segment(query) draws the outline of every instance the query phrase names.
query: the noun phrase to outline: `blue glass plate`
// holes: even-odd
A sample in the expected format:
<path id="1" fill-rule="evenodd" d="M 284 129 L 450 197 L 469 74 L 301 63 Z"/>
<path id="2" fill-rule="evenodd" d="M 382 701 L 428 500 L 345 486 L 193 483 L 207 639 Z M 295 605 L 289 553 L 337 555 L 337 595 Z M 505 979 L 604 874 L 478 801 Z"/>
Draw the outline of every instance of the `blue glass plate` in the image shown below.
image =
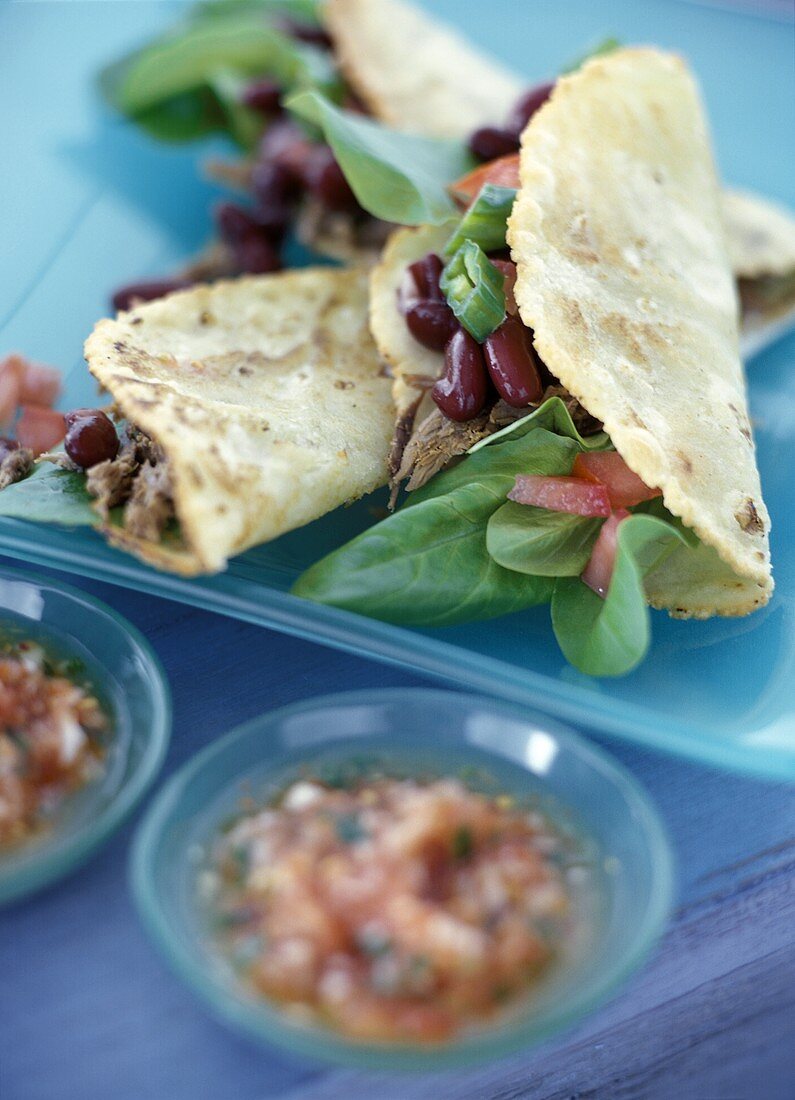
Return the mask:
<path id="1" fill-rule="evenodd" d="M 540 708 L 615 736 L 748 772 L 795 779 L 795 542 L 792 461 L 795 432 L 795 339 L 790 338 L 752 361 L 749 372 L 763 483 L 774 526 L 772 542 L 778 590 L 769 608 L 746 619 L 681 624 L 655 613 L 653 648 L 640 669 L 619 681 L 594 681 L 566 666 L 553 639 L 546 607 L 487 623 L 430 631 L 404 630 L 291 598 L 286 590 L 304 567 L 366 526 L 380 500 L 362 502 L 235 560 L 224 575 L 192 581 L 162 575 L 109 548 L 95 535 L 0 520 L 0 552 L 167 596 Z M 69 375 L 64 405 L 87 403 L 94 392 L 81 358 L 82 339 L 107 308 L 107 289 L 136 277 L 167 271 L 201 244 L 208 231 L 207 207 L 216 192 L 198 177 L 197 160 L 220 145 L 174 149 L 155 144 L 103 111 L 90 83 L 99 66 L 173 18 L 178 4 L 76 3 L 61 5 L 4 5 L 0 12 L 0 131 L 14 156 L 0 176 L 0 205 L 4 218 L 0 278 L 0 351 L 16 349 L 61 366 Z M 795 86 L 791 63 L 792 29 L 785 4 L 696 5 L 675 0 L 571 1 L 565 6 L 490 0 L 487 21 L 475 0 L 432 0 L 427 5 L 457 23 L 534 80 L 554 72 L 591 42 L 613 33 L 628 42 L 654 42 L 686 52 L 703 82 L 724 178 L 791 202 L 795 191 L 791 136 L 795 129 Z M 57 95 L 45 75 L 51 66 L 59 75 Z"/>

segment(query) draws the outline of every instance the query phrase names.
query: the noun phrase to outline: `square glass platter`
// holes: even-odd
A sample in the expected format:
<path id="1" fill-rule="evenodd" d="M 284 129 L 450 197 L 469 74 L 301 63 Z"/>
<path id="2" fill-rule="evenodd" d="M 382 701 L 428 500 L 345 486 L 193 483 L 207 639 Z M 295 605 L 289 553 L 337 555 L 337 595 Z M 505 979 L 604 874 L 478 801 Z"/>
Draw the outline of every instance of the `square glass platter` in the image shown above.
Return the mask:
<path id="1" fill-rule="evenodd" d="M 791 336 L 749 362 L 750 394 L 765 496 L 773 519 L 772 547 L 777 589 L 768 608 L 745 619 L 686 623 L 655 613 L 653 647 L 640 669 L 620 680 L 593 681 L 567 666 L 555 645 L 547 607 L 496 620 L 440 630 L 406 630 L 295 599 L 287 590 L 303 568 L 368 525 L 384 499 L 371 498 L 235 559 L 223 575 L 189 581 L 159 573 L 112 549 L 93 533 L 0 520 L 0 553 L 201 606 L 551 712 L 600 731 L 726 767 L 795 780 L 795 537 L 791 460 L 795 438 L 795 337 Z M 99 67 L 176 18 L 179 3 L 15 3 L 0 10 L 0 131 L 13 154 L 0 182 L 5 223 L 0 245 L 0 352 L 17 350 L 60 366 L 66 374 L 65 408 L 94 402 L 94 389 L 81 358 L 81 346 L 95 319 L 107 312 L 107 291 L 120 283 L 173 269 L 201 245 L 209 230 L 208 205 L 219 193 L 199 177 L 202 157 L 230 151 L 217 141 L 180 149 L 158 145 L 103 110 L 92 83 Z M 467 0 L 426 0 L 426 6 L 457 24 L 528 76 L 528 84 L 555 72 L 590 43 L 612 34 L 627 42 L 652 42 L 686 52 L 703 84 L 723 178 L 791 203 L 795 194 L 795 84 L 791 64 L 792 28 L 785 5 L 697 5 L 674 0 L 611 0 L 601 5 L 575 0 L 564 6 L 496 0 L 487 7 Z M 48 77 L 58 72 L 58 94 Z"/>

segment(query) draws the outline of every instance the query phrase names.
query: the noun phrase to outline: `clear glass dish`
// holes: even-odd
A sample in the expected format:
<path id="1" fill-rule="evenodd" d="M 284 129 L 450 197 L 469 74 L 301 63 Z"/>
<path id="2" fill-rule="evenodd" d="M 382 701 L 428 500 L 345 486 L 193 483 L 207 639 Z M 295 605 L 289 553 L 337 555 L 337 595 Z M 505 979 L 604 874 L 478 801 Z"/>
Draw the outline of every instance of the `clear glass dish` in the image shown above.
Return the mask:
<path id="1" fill-rule="evenodd" d="M 172 968 L 199 995 L 215 1016 L 261 1041 L 282 1045 L 304 1056 L 373 1068 L 430 1069 L 475 1062 L 534 1044 L 567 1025 L 600 1002 L 640 964 L 664 928 L 672 899 L 672 857 L 663 828 L 642 787 L 606 754 L 555 722 L 479 697 L 432 690 L 415 689 L 356 692 L 324 697 L 263 715 L 206 748 L 185 765 L 158 793 L 137 833 L 131 855 L 131 887 L 144 924 Z M 578 838 L 588 885 L 581 895 L 584 917 L 581 934 L 519 1009 L 496 1025 L 441 1046 L 417 1047 L 356 1043 L 330 1031 L 297 1025 L 269 1004 L 248 994 L 212 943 L 208 915 L 198 892 L 208 844 L 238 807 L 242 793 L 264 802 L 305 770 L 353 761 L 366 771 L 371 764 L 404 774 L 455 774 L 466 768 L 467 780 L 533 799 L 559 828 Z"/>
<path id="2" fill-rule="evenodd" d="M 121 824 L 158 774 L 167 748 L 171 724 L 170 692 L 158 659 L 138 631 L 110 608 L 73 588 L 13 570 L 0 570 L 0 640 L 33 640 L 54 656 L 80 662 L 80 679 L 91 685 L 112 720 L 101 776 L 66 798 L 46 829 L 20 844 L 0 851 L 0 904 L 10 902 L 61 878 L 85 861 Z"/>
<path id="3" fill-rule="evenodd" d="M 406 630 L 296 599 L 287 590 L 302 569 L 373 522 L 370 508 L 384 500 L 366 500 L 232 561 L 226 574 L 190 581 L 160 573 L 107 546 L 99 535 L 0 519 L 0 552 L 230 615 L 534 708 L 603 733 L 718 766 L 773 778 L 795 780 L 795 536 L 791 459 L 795 438 L 795 337 L 790 335 L 748 362 L 750 398 L 764 492 L 773 522 L 771 545 L 777 588 L 769 607 L 744 619 L 676 623 L 655 612 L 652 647 L 645 662 L 629 676 L 613 681 L 588 679 L 565 664 L 552 634 L 547 608 L 442 630 Z M 82 358 L 82 344 L 97 318 L 107 313 L 109 290 L 134 279 L 176 270 L 205 243 L 210 227 L 209 205 L 222 194 L 204 179 L 198 165 L 210 154 L 230 156 L 230 148 L 217 140 L 184 146 L 163 146 L 101 108 L 93 86 L 99 67 L 174 22 L 173 3 L 77 3 L 70 5 L 69 26 L 84 27 L 64 56 L 62 25 L 55 19 L 37 21 L 36 57 L 62 74 L 57 104 L 23 51 L 4 60 L 4 74 L 16 93 L 0 105 L 5 133 L 16 134 L 13 170 L 0 174 L 0 204 L 16 216 L 6 219 L 0 262 L 0 354 L 16 349 L 65 368 L 64 408 L 95 403 L 96 391 Z M 549 77 L 606 35 L 678 49 L 689 58 L 704 90 L 722 176 L 728 182 L 791 203 L 795 182 L 791 144 L 795 115 L 791 78 L 792 27 L 779 5 L 627 3 L 516 4 L 503 0 L 485 21 L 478 0 L 429 0 L 430 7 L 532 81 Z"/>

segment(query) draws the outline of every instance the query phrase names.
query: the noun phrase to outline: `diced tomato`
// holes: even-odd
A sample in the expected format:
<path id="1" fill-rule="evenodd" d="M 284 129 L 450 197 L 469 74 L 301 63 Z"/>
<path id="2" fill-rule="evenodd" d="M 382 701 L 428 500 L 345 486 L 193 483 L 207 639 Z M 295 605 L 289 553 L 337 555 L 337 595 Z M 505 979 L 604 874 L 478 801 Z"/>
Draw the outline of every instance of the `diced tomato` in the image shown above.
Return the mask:
<path id="1" fill-rule="evenodd" d="M 20 399 L 23 371 L 23 361 L 20 356 L 10 355 L 0 362 L 0 429 L 6 430 L 13 421 Z"/>
<path id="2" fill-rule="evenodd" d="M 573 475 L 602 485 L 607 489 L 612 508 L 626 508 L 661 495 L 659 489 L 650 488 L 628 466 L 622 457 L 616 451 L 583 453 L 576 457 L 572 471 Z"/>
<path id="3" fill-rule="evenodd" d="M 554 511 L 591 517 L 608 517 L 611 513 L 609 497 L 605 487 L 577 477 L 565 476 L 520 475 L 516 476 L 515 485 L 508 495 L 509 499 L 521 504 L 530 505 Z"/>
<path id="4" fill-rule="evenodd" d="M 489 183 L 508 188 L 519 188 L 519 165 L 520 155 L 516 153 L 504 156 L 479 166 L 450 185 L 448 189 L 452 196 L 466 205 L 476 197 L 484 184 Z"/>
<path id="5" fill-rule="evenodd" d="M 63 440 L 66 432 L 66 426 L 63 414 L 54 410 L 35 405 L 24 405 L 22 409 L 22 414 L 17 424 L 16 436 L 20 445 L 28 448 L 36 455 L 46 452 Z"/>
<path id="6" fill-rule="evenodd" d="M 617 544 L 617 530 L 620 523 L 631 514 L 624 509 L 619 509 L 612 513 L 603 525 L 596 540 L 589 560 L 581 576 L 582 581 L 604 599 L 608 591 L 614 568 Z"/>
<path id="7" fill-rule="evenodd" d="M 38 363 L 25 361 L 20 396 L 20 403 L 47 407 L 51 407 L 59 397 L 61 390 L 61 372 L 56 368 Z"/>

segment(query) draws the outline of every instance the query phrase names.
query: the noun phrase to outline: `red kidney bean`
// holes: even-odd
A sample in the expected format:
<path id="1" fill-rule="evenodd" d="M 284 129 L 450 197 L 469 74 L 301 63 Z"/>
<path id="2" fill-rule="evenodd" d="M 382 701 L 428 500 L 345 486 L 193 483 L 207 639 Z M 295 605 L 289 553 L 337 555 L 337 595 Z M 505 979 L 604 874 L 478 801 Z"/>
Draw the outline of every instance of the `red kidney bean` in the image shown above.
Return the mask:
<path id="1" fill-rule="evenodd" d="M 263 78 L 248 85 L 243 91 L 240 101 L 247 107 L 265 115 L 272 115 L 281 112 L 281 102 L 282 88 L 275 80 Z"/>
<path id="2" fill-rule="evenodd" d="M 408 308 L 406 314 L 406 323 L 413 337 L 424 346 L 432 350 L 442 351 L 458 327 L 458 323 L 452 311 L 445 301 L 422 299 Z"/>
<path id="3" fill-rule="evenodd" d="M 214 215 L 219 234 L 226 243 L 234 245 L 245 239 L 259 234 L 259 227 L 252 213 L 237 204 L 229 202 L 224 202 L 217 205 L 214 210 Z"/>
<path id="4" fill-rule="evenodd" d="M 265 274 L 281 270 L 282 263 L 278 250 L 264 236 L 246 238 L 233 246 L 233 251 L 236 263 L 243 272 L 249 274 Z"/>
<path id="5" fill-rule="evenodd" d="M 67 455 L 80 467 L 87 469 L 103 461 L 115 458 L 119 448 L 119 440 L 113 424 L 103 411 L 95 409 L 79 409 L 65 415 L 66 431 L 64 444 Z"/>
<path id="6" fill-rule="evenodd" d="M 296 197 L 300 189 L 299 183 L 294 174 L 281 164 L 265 161 L 258 161 L 252 170 L 251 183 L 253 193 L 260 207 L 269 207 L 273 205 L 281 205 Z"/>
<path id="7" fill-rule="evenodd" d="M 273 163 L 285 169 L 299 185 L 303 185 L 314 146 L 296 124 L 287 118 L 280 118 L 267 128 L 260 142 L 258 159 L 262 162 Z"/>
<path id="8" fill-rule="evenodd" d="M 120 311 L 131 309 L 138 302 L 144 302 L 158 299 L 176 290 L 185 289 L 192 285 L 191 281 L 180 279 L 161 279 L 128 284 L 116 290 L 113 294 L 111 300 L 114 309 Z"/>
<path id="9" fill-rule="evenodd" d="M 287 17 L 279 21 L 279 25 L 283 32 L 298 40 L 322 49 L 331 50 L 333 45 L 331 38 L 323 28 L 315 24 L 305 22 Z"/>
<path id="10" fill-rule="evenodd" d="M 445 349 L 445 370 L 443 375 L 435 384 L 432 390 L 432 398 L 441 411 L 452 420 L 464 421 L 474 418 L 484 407 L 488 390 L 488 382 L 481 347 L 473 337 L 460 327 L 449 340 Z"/>
<path id="11" fill-rule="evenodd" d="M 10 454 L 19 448 L 19 443 L 15 440 L 5 437 L 0 437 L 0 463 Z"/>
<path id="12" fill-rule="evenodd" d="M 496 127 L 482 127 L 473 132 L 469 137 L 468 146 L 473 155 L 482 161 L 490 161 L 517 152 L 519 147 L 517 136 L 515 132 Z"/>
<path id="13" fill-rule="evenodd" d="M 358 202 L 331 150 L 328 146 L 316 146 L 311 153 L 304 179 L 308 190 L 328 209 L 338 211 L 350 211 L 358 208 Z"/>
<path id="14" fill-rule="evenodd" d="M 534 353 L 529 343 L 530 334 L 517 316 L 508 316 L 499 327 L 486 338 L 483 345 L 483 354 L 488 371 L 499 394 L 512 407 L 522 407 L 539 400 L 543 391 Z"/>
<path id="15" fill-rule="evenodd" d="M 491 263 L 503 274 L 504 280 L 503 286 L 504 290 L 506 305 L 506 312 L 510 315 L 516 314 L 519 310 L 514 295 L 514 291 L 517 275 L 516 265 L 512 261 L 503 259 L 494 259 L 490 256 Z"/>
<path id="16" fill-rule="evenodd" d="M 417 289 L 418 297 L 422 299 L 445 300 L 440 287 L 440 279 L 444 265 L 440 257 L 434 253 L 428 253 L 425 257 L 411 264 L 408 269 L 413 279 Z"/>
<path id="17" fill-rule="evenodd" d="M 555 86 L 554 82 L 541 83 L 524 94 L 512 108 L 505 129 L 516 137 L 520 137 L 529 120 L 535 113 L 549 98 Z"/>
<path id="18" fill-rule="evenodd" d="M 255 211 L 246 209 L 234 203 L 222 203 L 215 209 L 215 218 L 221 238 L 234 249 L 243 243 L 260 238 L 265 238 L 272 243 L 279 244 L 284 236 L 292 212 L 286 203 L 275 204 Z"/>

